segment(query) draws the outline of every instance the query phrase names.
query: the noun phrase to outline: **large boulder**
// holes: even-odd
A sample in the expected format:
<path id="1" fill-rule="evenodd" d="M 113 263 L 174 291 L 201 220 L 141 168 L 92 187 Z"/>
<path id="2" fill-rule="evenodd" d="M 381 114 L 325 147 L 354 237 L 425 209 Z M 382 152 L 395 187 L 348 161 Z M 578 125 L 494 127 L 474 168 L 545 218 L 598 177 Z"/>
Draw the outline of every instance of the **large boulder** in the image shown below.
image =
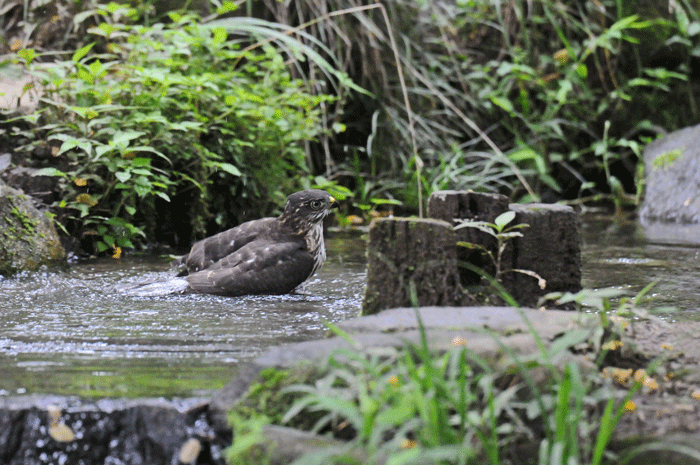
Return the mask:
<path id="1" fill-rule="evenodd" d="M 65 262 L 66 254 L 60 242 L 57 232 L 51 220 L 33 205 L 31 199 L 18 190 L 12 188 L 0 182 L 0 240 L 0 274 L 6 275 L 25 270 L 34 271 L 45 265 L 54 265 Z"/>
<path id="2" fill-rule="evenodd" d="M 646 190 L 639 216 L 643 223 L 659 222 L 687 224 L 700 223 L 700 125 L 673 132 L 653 142 L 646 147 L 643 154 L 646 176 Z"/>

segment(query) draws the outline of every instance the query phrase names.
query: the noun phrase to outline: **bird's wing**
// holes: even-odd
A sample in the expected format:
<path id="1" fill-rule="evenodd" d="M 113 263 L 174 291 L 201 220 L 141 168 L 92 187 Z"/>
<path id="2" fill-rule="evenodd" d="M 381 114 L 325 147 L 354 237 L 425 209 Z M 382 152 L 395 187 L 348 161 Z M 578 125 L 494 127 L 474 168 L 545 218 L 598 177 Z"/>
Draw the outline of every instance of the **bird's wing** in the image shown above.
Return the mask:
<path id="1" fill-rule="evenodd" d="M 268 234 L 276 219 L 274 218 L 263 218 L 258 220 L 250 221 L 197 242 L 192 247 L 189 253 L 180 259 L 179 264 L 185 265 L 185 270 L 181 271 L 179 276 L 183 276 L 188 274 L 207 269 L 223 258 L 228 256 L 247 244 L 260 238 L 261 235 Z"/>
<path id="2" fill-rule="evenodd" d="M 291 292 L 308 278 L 313 270 L 314 260 L 310 253 L 306 250 L 304 241 L 293 241 L 277 243 L 265 241 L 255 241 L 245 245 L 230 255 L 220 260 L 208 269 L 190 274 L 186 278 L 192 291 L 203 293 L 233 296 L 267 294 L 285 294 Z"/>

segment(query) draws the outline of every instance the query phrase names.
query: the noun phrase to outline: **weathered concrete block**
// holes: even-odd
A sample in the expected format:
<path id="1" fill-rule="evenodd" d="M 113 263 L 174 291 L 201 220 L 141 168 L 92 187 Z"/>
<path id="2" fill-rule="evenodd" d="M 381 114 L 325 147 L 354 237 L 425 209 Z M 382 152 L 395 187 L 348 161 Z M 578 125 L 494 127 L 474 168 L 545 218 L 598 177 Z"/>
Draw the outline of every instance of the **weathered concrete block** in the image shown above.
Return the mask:
<path id="1" fill-rule="evenodd" d="M 411 306 L 415 304 L 422 306 L 430 305 L 453 306 L 461 304 L 463 295 L 461 288 L 457 263 L 457 248 L 455 231 L 449 223 L 439 220 L 407 218 L 382 218 L 372 222 L 369 230 L 367 286 L 362 309 L 364 315 L 373 314 L 388 308 Z"/>
<path id="2" fill-rule="evenodd" d="M 493 222 L 499 215 L 508 210 L 508 197 L 499 194 L 479 193 L 468 191 L 459 191 L 448 190 L 433 192 L 428 201 L 427 217 L 444 220 L 453 225 L 457 223 L 456 219 L 467 219 L 477 221 Z M 496 272 L 493 263 L 482 251 L 461 247 L 457 248 L 462 286 L 478 285 L 482 279 L 479 274 L 466 268 L 461 264 L 470 264 L 492 275 Z M 496 254 L 497 241 L 493 236 L 474 228 L 460 228 L 455 231 L 457 241 L 482 245 Z"/>
<path id="3" fill-rule="evenodd" d="M 511 240 L 506 249 L 503 269 L 521 269 L 535 272 L 546 281 L 546 287 L 541 290 L 537 279 L 522 273 L 510 272 L 503 275 L 503 285 L 521 306 L 535 306 L 540 297 L 551 292 L 576 292 L 581 290 L 581 262 L 578 221 L 578 217 L 572 207 L 554 204 L 511 204 L 509 209 L 515 212 L 516 216 L 512 224 L 526 224 L 530 226 L 519 230 L 524 236 Z"/>

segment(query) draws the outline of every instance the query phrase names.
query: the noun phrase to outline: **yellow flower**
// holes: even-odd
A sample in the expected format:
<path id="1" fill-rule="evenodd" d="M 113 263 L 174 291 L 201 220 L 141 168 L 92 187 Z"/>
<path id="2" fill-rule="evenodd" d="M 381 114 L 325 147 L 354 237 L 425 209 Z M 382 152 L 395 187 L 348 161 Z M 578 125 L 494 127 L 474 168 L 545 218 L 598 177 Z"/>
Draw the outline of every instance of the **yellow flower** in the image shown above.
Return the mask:
<path id="1" fill-rule="evenodd" d="M 605 367 L 603 370 L 602 376 L 611 378 L 617 383 L 622 385 L 626 385 L 632 376 L 633 372 L 632 368 L 628 369 L 624 369 L 609 367 Z"/>
<path id="2" fill-rule="evenodd" d="M 405 439 L 401 442 L 401 446 L 400 444 L 401 449 L 410 449 L 416 446 L 416 441 L 414 440 Z"/>
<path id="3" fill-rule="evenodd" d="M 648 376 L 648 375 L 644 369 L 639 369 L 635 371 L 634 376 L 634 381 L 637 382 L 641 382 L 645 380 Z"/>
<path id="4" fill-rule="evenodd" d="M 694 390 L 690 395 L 690 397 L 696 400 L 700 400 L 700 390 Z"/>
<path id="5" fill-rule="evenodd" d="M 13 52 L 15 52 L 22 48 L 22 41 L 18 39 L 15 40 L 10 43 L 10 50 Z"/>
<path id="6" fill-rule="evenodd" d="M 121 255 L 122 251 L 120 247 L 116 246 L 114 246 L 114 252 L 112 256 L 112 258 L 117 259 L 119 259 Z"/>
<path id="7" fill-rule="evenodd" d="M 465 346 L 467 343 L 467 341 L 463 338 L 459 336 L 452 338 L 452 345 L 456 347 L 461 346 Z"/>
<path id="8" fill-rule="evenodd" d="M 649 377 L 645 378 L 642 384 L 646 387 L 651 390 L 655 390 L 659 388 L 659 386 L 656 380 L 652 377 Z"/>
<path id="9" fill-rule="evenodd" d="M 608 342 L 604 344 L 602 348 L 606 350 L 616 350 L 624 345 L 622 341 L 616 340 L 612 340 L 614 341 L 608 341 Z"/>
<path id="10" fill-rule="evenodd" d="M 75 178 L 74 181 L 75 185 L 81 187 L 85 186 L 87 182 L 86 179 L 82 178 Z"/>
<path id="11" fill-rule="evenodd" d="M 87 205 L 90 207 L 95 206 L 98 202 L 89 194 L 85 193 L 81 193 L 76 196 L 76 201 Z"/>
<path id="12" fill-rule="evenodd" d="M 567 49 L 561 49 L 559 50 L 553 54 L 553 58 L 558 62 L 561 64 L 567 63 L 569 60 L 569 55 Z"/>
<path id="13" fill-rule="evenodd" d="M 395 387 L 398 387 L 399 385 L 399 381 L 398 376 L 394 375 L 393 375 L 388 378 L 388 383 Z"/>
<path id="14" fill-rule="evenodd" d="M 633 401 L 629 400 L 625 403 L 624 407 L 624 411 L 627 412 L 634 412 L 637 408 L 636 404 Z"/>
<path id="15" fill-rule="evenodd" d="M 666 343 L 662 343 L 661 346 L 662 349 L 669 350 L 673 350 L 673 346 L 670 344 Z"/>

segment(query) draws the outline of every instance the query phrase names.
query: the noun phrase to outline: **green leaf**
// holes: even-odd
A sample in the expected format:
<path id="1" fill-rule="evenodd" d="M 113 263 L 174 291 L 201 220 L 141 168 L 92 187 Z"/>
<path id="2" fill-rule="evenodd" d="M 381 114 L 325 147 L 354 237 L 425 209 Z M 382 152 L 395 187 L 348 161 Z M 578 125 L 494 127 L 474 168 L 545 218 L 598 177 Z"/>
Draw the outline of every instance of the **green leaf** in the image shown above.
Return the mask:
<path id="1" fill-rule="evenodd" d="M 129 180 L 132 176 L 130 172 L 122 171 L 115 173 L 115 177 L 120 181 L 124 183 Z"/>
<path id="2" fill-rule="evenodd" d="M 96 147 L 95 148 L 95 157 L 92 161 L 96 161 L 106 153 L 107 153 L 116 149 L 112 146 L 108 145 L 100 145 Z"/>
<path id="3" fill-rule="evenodd" d="M 91 49 L 95 44 L 95 42 L 93 42 L 79 49 L 74 53 L 72 57 L 72 61 L 76 63 L 82 59 Z"/>
<path id="4" fill-rule="evenodd" d="M 129 141 L 136 139 L 146 133 L 139 131 L 121 131 L 114 134 L 112 140 L 117 146 L 126 147 Z"/>
<path id="5" fill-rule="evenodd" d="M 214 44 L 219 44 L 225 42 L 228 36 L 226 30 L 221 27 L 217 27 L 212 29 L 213 36 L 213 40 L 212 38 Z"/>
<path id="6" fill-rule="evenodd" d="M 17 52 L 17 55 L 21 58 L 25 60 L 27 64 L 29 64 L 39 55 L 34 51 L 36 50 L 29 48 L 25 48 L 27 49 L 22 49 Z"/>
<path id="7" fill-rule="evenodd" d="M 510 100 L 497 96 L 493 95 L 489 97 L 490 101 L 510 114 L 514 113 L 514 108 Z"/>
<path id="8" fill-rule="evenodd" d="M 67 174 L 55 168 L 49 167 L 51 168 L 45 168 L 39 169 L 31 173 L 32 176 L 58 176 L 63 177 L 67 176 Z"/>
<path id="9" fill-rule="evenodd" d="M 233 165 L 228 163 L 215 163 L 214 165 L 215 167 L 224 171 L 234 176 L 241 176 L 241 174 L 240 170 Z"/>
<path id="10" fill-rule="evenodd" d="M 580 78 L 584 79 L 587 78 L 588 74 L 588 70 L 585 64 L 581 63 L 579 63 L 576 68 L 576 72 Z"/>
<path id="11" fill-rule="evenodd" d="M 372 198 L 371 197 L 370 202 L 376 205 L 383 205 L 387 204 L 394 205 L 401 205 L 404 204 L 400 201 L 396 199 L 388 199 L 376 198 Z"/>
<path id="12" fill-rule="evenodd" d="M 136 157 L 132 159 L 132 163 L 133 167 L 150 167 L 151 161 L 151 159 L 142 157 Z"/>
<path id="13" fill-rule="evenodd" d="M 238 5 L 236 3 L 227 0 L 222 2 L 221 6 L 217 9 L 217 13 L 218 15 L 222 15 L 226 13 L 234 11 L 238 9 Z"/>

